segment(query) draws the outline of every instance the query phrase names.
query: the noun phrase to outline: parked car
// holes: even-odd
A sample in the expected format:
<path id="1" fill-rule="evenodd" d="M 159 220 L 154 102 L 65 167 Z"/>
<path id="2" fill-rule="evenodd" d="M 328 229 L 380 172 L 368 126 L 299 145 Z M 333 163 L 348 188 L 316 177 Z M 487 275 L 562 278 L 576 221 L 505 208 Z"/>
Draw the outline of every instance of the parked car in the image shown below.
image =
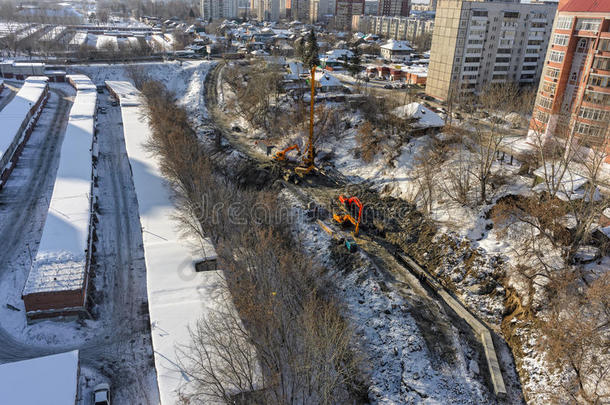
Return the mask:
<path id="1" fill-rule="evenodd" d="M 115 100 L 112 100 L 111 105 L 113 106 L 117 106 L 118 104 L 119 103 Z"/>
<path id="2" fill-rule="evenodd" d="M 94 405 L 111 405 L 110 398 L 110 386 L 106 383 L 101 383 L 94 387 L 93 392 L 93 401 Z"/>
<path id="3" fill-rule="evenodd" d="M 106 114 L 107 112 L 106 107 L 99 107 L 99 112 L 102 114 Z"/>
<path id="4" fill-rule="evenodd" d="M 390 84 L 387 84 L 382 87 L 385 89 L 391 89 L 394 87 Z"/>

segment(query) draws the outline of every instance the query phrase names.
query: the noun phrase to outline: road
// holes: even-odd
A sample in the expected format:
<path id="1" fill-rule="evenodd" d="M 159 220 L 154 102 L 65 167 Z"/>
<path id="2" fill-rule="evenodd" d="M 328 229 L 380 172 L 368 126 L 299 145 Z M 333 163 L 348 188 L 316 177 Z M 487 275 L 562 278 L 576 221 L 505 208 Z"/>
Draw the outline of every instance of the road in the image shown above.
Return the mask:
<path id="1" fill-rule="evenodd" d="M 0 100 L 0 110 L 1 110 L 12 100 L 19 89 L 21 87 L 15 85 L 11 83 L 7 83 L 5 80 L 4 84 L 4 88 L 0 94 L 1 95 Z"/>
<path id="2" fill-rule="evenodd" d="M 91 297 L 94 303 L 93 312 L 96 321 L 87 333 L 88 337 L 79 343 L 41 346 L 20 341 L 0 325 L 0 363 L 15 361 L 79 348 L 81 365 L 110 380 L 116 403 L 134 404 L 157 404 L 158 400 L 147 305 L 146 272 L 136 197 L 124 143 L 121 121 L 120 107 L 108 103 L 108 93 L 98 95 L 98 103 L 107 107 L 107 114 L 98 114 L 98 140 L 99 144 L 98 183 L 100 194 L 97 250 L 95 254 L 98 267 L 92 268 L 94 291 Z M 55 177 L 39 173 L 56 173 L 71 100 L 62 90 L 53 89 L 51 98 L 40 119 L 40 125 L 49 124 L 48 131 L 35 131 L 14 172 L 15 177 L 0 194 L 0 244 L 4 247 L 0 252 L 0 272 L 11 272 L 20 267 L 27 271 L 31 256 L 40 237 Z M 90 397 L 89 390 L 96 381 L 83 381 L 84 389 L 82 404 L 88 404 Z"/>

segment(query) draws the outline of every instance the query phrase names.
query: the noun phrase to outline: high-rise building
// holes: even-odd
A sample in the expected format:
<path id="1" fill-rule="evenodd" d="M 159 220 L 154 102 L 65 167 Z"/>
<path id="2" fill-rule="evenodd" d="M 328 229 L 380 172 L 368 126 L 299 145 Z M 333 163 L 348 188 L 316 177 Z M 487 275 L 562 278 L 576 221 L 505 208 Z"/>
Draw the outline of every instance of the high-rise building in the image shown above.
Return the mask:
<path id="1" fill-rule="evenodd" d="M 583 141 L 586 146 L 600 148 L 610 154 L 610 1 L 588 0 L 560 0 L 558 8 L 551 41 L 547 51 L 543 75 L 540 83 L 532 120 L 530 124 L 530 136 L 535 134 L 546 137 L 574 135 Z M 610 157 L 606 160 L 610 163 Z"/>
<path id="2" fill-rule="evenodd" d="M 238 17 L 239 9 L 238 0 L 200 0 L 200 8 L 201 18 L 207 21 L 228 18 L 233 18 Z"/>
<path id="3" fill-rule="evenodd" d="M 291 6 L 290 10 L 291 12 L 291 16 L 293 20 L 297 20 L 301 22 L 306 23 L 310 20 L 310 0 L 291 0 Z"/>
<path id="4" fill-rule="evenodd" d="M 310 22 L 315 23 L 321 21 L 330 16 L 334 15 L 335 7 L 335 0 L 310 0 Z"/>
<path id="5" fill-rule="evenodd" d="M 337 29 L 350 30 L 352 22 L 352 15 L 360 15 L 364 14 L 365 0 L 336 0 L 335 17 L 335 24 Z"/>
<path id="6" fill-rule="evenodd" d="M 410 0 L 378 0 L 378 9 L 377 14 L 383 16 L 409 16 L 410 10 Z"/>
<path id="7" fill-rule="evenodd" d="M 549 39 L 554 16 L 557 7 L 557 3 L 526 3 L 499 1 L 438 0 L 432 41 L 430 62 L 426 90 L 427 95 L 446 101 L 452 95 L 476 94 L 491 84 L 513 82 L 524 85 L 537 85 L 542 71 L 542 62 Z"/>
<path id="8" fill-rule="evenodd" d="M 280 17 L 280 0 L 255 0 L 255 5 L 254 14 L 259 21 L 278 21 Z"/>

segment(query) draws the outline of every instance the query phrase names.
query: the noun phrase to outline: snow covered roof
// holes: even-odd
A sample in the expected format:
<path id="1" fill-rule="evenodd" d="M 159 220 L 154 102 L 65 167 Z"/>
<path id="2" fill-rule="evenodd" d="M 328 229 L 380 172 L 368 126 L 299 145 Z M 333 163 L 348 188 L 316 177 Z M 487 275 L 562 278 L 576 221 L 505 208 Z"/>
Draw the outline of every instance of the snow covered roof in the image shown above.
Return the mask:
<path id="1" fill-rule="evenodd" d="M 416 128 L 437 128 L 445 126 L 444 120 L 437 114 L 420 103 L 415 102 L 398 107 L 392 111 L 393 114 L 401 118 L 408 118 L 417 120 L 412 126 Z"/>
<path id="2" fill-rule="evenodd" d="M 3 404 L 36 405 L 44 404 L 65 405 L 74 405 L 77 397 L 78 374 L 79 362 L 77 349 L 69 352 L 41 357 L 0 365 L 0 391 Z"/>
<path id="3" fill-rule="evenodd" d="M 339 79 L 329 73 L 324 71 L 316 70 L 315 78 L 316 86 L 321 87 L 343 87 L 343 86 Z"/>
<path id="4" fill-rule="evenodd" d="M 68 80 L 72 83 L 76 83 L 77 93 L 72 106 L 60 154 L 60 160 L 48 212 L 38 250 L 23 291 L 24 296 L 32 293 L 80 290 L 85 282 L 86 268 L 86 251 L 89 238 L 90 200 L 92 173 L 92 148 L 96 99 L 95 85 L 84 75 L 68 75 Z"/>
<path id="5" fill-rule="evenodd" d="M 334 50 L 327 51 L 326 54 L 326 58 L 329 59 L 340 59 L 345 57 L 348 58 L 352 58 L 354 55 L 352 51 L 348 49 L 332 49 Z"/>
<path id="6" fill-rule="evenodd" d="M 127 154 L 132 168 L 134 186 L 137 195 L 147 271 L 147 285 L 152 338 L 161 404 L 172 405 L 179 402 L 177 389 L 189 379 L 180 369 L 175 347 L 190 343 L 189 327 L 193 328 L 198 320 L 210 312 L 219 302 L 215 299 L 225 290 L 222 271 L 195 272 L 195 263 L 202 258 L 201 252 L 205 252 L 206 258 L 216 258 L 216 253 L 211 243 L 202 244 L 195 240 L 184 238 L 180 233 L 175 215 L 176 211 L 170 197 L 170 192 L 160 172 L 159 159 L 151 156 L 144 146 L 150 136 L 150 128 L 141 115 L 141 107 L 127 103 L 121 97 L 121 109 Z M 130 90 L 125 82 L 106 82 L 120 97 L 138 92 L 132 85 Z M 227 293 L 225 303 L 231 307 L 232 303 Z"/>
<path id="7" fill-rule="evenodd" d="M 413 50 L 406 41 L 389 40 L 386 44 L 382 45 L 381 46 L 380 48 L 389 50 L 394 51 L 413 51 Z"/>
<path id="8" fill-rule="evenodd" d="M 47 77 L 32 76 L 27 78 L 21 88 L 14 97 L 0 112 L 0 122 L 2 126 L 2 130 L 0 133 L 0 161 L 6 160 L 9 156 L 5 157 L 4 155 L 12 145 L 14 140 L 18 133 L 32 106 L 37 103 L 42 96 L 47 85 L 48 81 Z"/>
<path id="9" fill-rule="evenodd" d="M 119 98 L 121 106 L 139 106 L 141 103 L 140 98 L 140 94 L 130 82 L 124 81 L 105 81 L 106 85 L 110 87 L 111 89 Z"/>
<path id="10" fill-rule="evenodd" d="M 544 180 L 544 181 L 535 186 L 532 190 L 536 192 L 543 192 L 547 190 L 546 180 L 551 183 L 552 187 L 557 189 L 556 197 L 564 201 L 581 199 L 585 197 L 585 191 L 584 186 L 589 182 L 587 178 L 576 173 L 569 168 L 566 168 L 558 163 L 547 162 L 547 163 L 534 171 L 534 175 Z M 602 198 L 597 188 L 593 194 L 593 199 L 596 201 Z"/>

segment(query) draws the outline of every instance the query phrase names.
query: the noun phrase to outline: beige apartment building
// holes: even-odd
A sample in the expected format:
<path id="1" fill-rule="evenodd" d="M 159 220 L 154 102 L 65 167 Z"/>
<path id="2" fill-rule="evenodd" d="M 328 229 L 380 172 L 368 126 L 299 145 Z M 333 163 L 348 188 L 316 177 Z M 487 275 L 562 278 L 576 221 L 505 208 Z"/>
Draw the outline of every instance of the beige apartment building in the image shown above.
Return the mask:
<path id="1" fill-rule="evenodd" d="M 380 16 L 354 15 L 352 18 L 352 31 L 382 36 L 388 39 L 401 40 L 411 40 L 425 33 L 432 32 L 434 27 L 434 20 L 430 19 L 414 17 L 394 17 Z"/>
<path id="2" fill-rule="evenodd" d="M 490 84 L 512 82 L 524 85 L 537 85 L 542 72 L 544 59 L 558 3 L 522 3 L 511 1 L 484 1 L 438 0 L 431 49 L 431 57 L 426 88 L 426 94 L 445 102 L 451 95 L 463 95 L 476 94 Z"/>

